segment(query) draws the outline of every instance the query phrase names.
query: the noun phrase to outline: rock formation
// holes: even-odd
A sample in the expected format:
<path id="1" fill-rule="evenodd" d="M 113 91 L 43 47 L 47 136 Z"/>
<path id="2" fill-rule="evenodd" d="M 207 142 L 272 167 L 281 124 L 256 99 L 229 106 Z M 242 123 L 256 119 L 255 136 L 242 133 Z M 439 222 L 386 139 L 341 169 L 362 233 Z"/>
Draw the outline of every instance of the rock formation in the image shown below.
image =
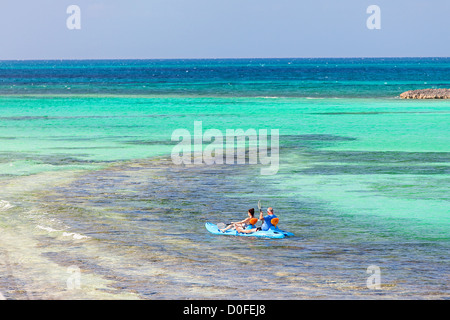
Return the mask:
<path id="1" fill-rule="evenodd" d="M 420 90 L 412 90 L 404 92 L 400 94 L 400 98 L 405 99 L 450 99 L 450 89 L 424 89 Z"/>

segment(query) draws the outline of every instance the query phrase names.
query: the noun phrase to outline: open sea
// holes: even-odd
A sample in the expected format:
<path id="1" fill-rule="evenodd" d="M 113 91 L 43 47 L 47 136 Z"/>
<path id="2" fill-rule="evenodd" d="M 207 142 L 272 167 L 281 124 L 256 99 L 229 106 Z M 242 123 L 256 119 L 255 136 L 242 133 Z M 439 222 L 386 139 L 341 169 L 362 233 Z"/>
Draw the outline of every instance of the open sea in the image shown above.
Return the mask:
<path id="1" fill-rule="evenodd" d="M 398 94 L 411 89 L 450 88 L 450 58 L 414 58 L 356 59 L 258 59 L 164 60 L 0 61 L 0 298 L 19 299 L 450 299 L 450 264 L 450 100 L 401 100 Z M 261 175 L 262 164 L 175 165 L 170 156 L 175 144 L 170 138 L 176 128 L 194 132 L 194 121 L 202 121 L 203 130 L 212 129 L 279 129 L 279 171 L 273 175 Z M 203 224 L 242 220 L 249 208 L 256 208 L 260 199 L 264 209 L 272 206 L 280 220 L 279 227 L 296 235 L 279 240 L 211 235 Z"/>

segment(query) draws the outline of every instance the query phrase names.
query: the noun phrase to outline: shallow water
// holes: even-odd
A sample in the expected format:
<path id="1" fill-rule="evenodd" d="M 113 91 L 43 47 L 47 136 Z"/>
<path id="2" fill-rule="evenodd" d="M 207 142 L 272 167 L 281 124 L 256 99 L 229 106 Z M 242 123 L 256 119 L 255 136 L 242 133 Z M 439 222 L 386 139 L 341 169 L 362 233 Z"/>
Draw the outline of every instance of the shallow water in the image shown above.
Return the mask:
<path id="1" fill-rule="evenodd" d="M 0 291 L 7 299 L 92 299 L 96 298 L 143 299 L 285 299 L 346 298 L 359 299 L 400 298 L 448 298 L 450 227 L 448 187 L 449 183 L 449 101 L 405 101 L 395 98 L 400 92 L 420 85 L 419 80 L 437 86 L 448 84 L 449 59 L 387 61 L 335 60 L 296 61 L 248 61 L 94 62 L 86 69 L 81 62 L 2 63 L 0 109 L 0 271 Z M 259 170 L 265 165 L 203 165 L 175 166 L 168 156 L 175 144 L 169 140 L 174 129 L 183 128 L 193 132 L 195 121 L 202 121 L 204 129 L 252 129 L 276 128 L 280 130 L 280 167 L 276 175 L 262 176 Z M 256 206 L 259 199 L 264 207 L 273 206 L 280 219 L 280 227 L 294 233 L 294 237 L 277 240 L 214 236 L 204 229 L 205 222 L 226 222 L 243 218 L 248 209 Z M 367 288 L 368 266 L 378 266 L 381 271 L 381 290 Z M 73 267 L 80 272 L 80 287 L 71 290 L 67 282 L 73 274 Z M 73 75 L 87 73 L 93 78 L 89 81 Z M 323 75 L 323 84 L 315 83 Z"/>
<path id="2" fill-rule="evenodd" d="M 82 290 L 82 297 L 99 298 L 106 292 L 119 297 L 126 293 L 133 293 L 133 298 L 166 299 L 209 298 L 270 299 L 274 297 L 285 299 L 310 298 L 441 298 L 447 296 L 445 277 L 448 265 L 447 256 L 448 238 L 437 235 L 426 237 L 421 230 L 415 229 L 416 234 L 402 227 L 415 224 L 395 217 L 380 219 L 372 214 L 361 217 L 338 211 L 325 203 L 306 198 L 301 200 L 284 192 L 282 197 L 273 195 L 273 185 L 257 180 L 243 184 L 240 178 L 252 168 L 241 166 L 218 168 L 199 166 L 187 169 L 173 166 L 169 160 L 157 160 L 115 165 L 105 169 L 60 178 L 58 187 L 33 192 L 34 206 L 24 213 L 19 213 L 25 208 L 10 208 L 10 213 L 17 213 L 17 226 L 29 225 L 24 241 L 39 251 L 41 262 L 32 264 L 32 269 L 42 273 L 42 279 L 31 278 L 29 274 L 24 275 L 28 296 L 62 298 L 70 294 L 65 287 L 64 281 L 68 276 L 64 269 L 74 265 L 82 270 Z M 220 237 L 207 233 L 203 226 L 206 221 L 227 222 L 239 214 L 223 210 L 232 204 L 242 212 L 256 198 L 273 205 L 282 217 L 281 226 L 295 233 L 294 237 L 278 240 Z M 378 265 L 382 271 L 382 291 L 369 290 L 365 285 L 368 265 Z M 61 268 L 59 279 L 60 287 L 48 286 L 34 288 L 35 283 L 49 278 L 46 271 L 50 263 Z M 105 288 L 93 290 L 90 285 L 84 283 L 85 274 L 97 277 L 93 282 L 97 287 L 101 280 L 108 282 Z M 15 287 L 3 293 L 11 298 L 22 298 Z M 27 249 L 22 246 L 19 252 L 25 253 L 21 266 L 28 263 Z M 416 223 L 416 228 L 432 229 L 420 223 Z M 217 179 L 217 174 L 227 172 L 225 178 Z"/>

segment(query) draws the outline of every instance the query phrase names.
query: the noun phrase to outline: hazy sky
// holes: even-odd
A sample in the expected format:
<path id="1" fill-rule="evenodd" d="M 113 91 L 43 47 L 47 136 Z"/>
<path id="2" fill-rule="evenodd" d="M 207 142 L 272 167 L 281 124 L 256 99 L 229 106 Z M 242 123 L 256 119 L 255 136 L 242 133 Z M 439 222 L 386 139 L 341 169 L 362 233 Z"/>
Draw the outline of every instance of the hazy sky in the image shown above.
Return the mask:
<path id="1" fill-rule="evenodd" d="M 381 57 L 404 56 L 450 56 L 450 0 L 223 0 L 11 0 L 0 0 L 0 59 L 32 59 L 173 58 L 307 57 Z M 81 10 L 81 30 L 69 30 L 65 23 L 69 16 L 66 12 L 68 5 L 78 5 Z M 370 5 L 378 5 L 381 10 L 381 29 L 369 30 L 365 24 L 370 15 L 366 11 Z"/>

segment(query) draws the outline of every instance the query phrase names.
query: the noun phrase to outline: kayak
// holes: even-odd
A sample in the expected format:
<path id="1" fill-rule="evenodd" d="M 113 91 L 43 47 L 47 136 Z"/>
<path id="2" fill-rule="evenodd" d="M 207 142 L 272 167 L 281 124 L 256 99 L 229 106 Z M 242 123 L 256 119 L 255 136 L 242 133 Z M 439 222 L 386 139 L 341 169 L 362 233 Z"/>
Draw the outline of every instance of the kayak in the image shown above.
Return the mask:
<path id="1" fill-rule="evenodd" d="M 220 231 L 217 225 L 212 223 L 208 222 L 205 225 L 206 229 L 211 233 L 217 235 L 229 235 L 236 236 L 251 237 L 268 238 L 279 239 L 283 238 L 287 236 L 293 236 L 292 233 L 281 230 L 276 227 L 272 227 L 272 228 L 266 231 L 262 231 L 262 230 L 251 233 L 239 233 L 235 230 L 228 230 L 224 232 Z"/>

